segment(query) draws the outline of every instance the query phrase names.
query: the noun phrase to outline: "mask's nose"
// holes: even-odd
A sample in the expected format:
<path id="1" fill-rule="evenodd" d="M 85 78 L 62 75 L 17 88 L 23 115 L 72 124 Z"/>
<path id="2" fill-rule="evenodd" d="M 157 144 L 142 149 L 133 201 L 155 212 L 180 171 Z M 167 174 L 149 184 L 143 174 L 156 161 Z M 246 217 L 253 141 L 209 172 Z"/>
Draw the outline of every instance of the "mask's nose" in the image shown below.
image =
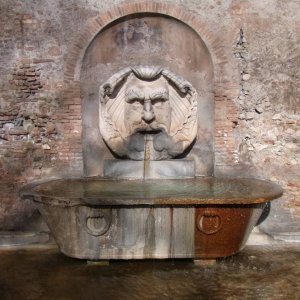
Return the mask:
<path id="1" fill-rule="evenodd" d="M 155 117 L 155 116 L 151 102 L 152 101 L 145 101 L 143 107 L 143 113 L 142 118 L 145 122 L 150 123 Z"/>

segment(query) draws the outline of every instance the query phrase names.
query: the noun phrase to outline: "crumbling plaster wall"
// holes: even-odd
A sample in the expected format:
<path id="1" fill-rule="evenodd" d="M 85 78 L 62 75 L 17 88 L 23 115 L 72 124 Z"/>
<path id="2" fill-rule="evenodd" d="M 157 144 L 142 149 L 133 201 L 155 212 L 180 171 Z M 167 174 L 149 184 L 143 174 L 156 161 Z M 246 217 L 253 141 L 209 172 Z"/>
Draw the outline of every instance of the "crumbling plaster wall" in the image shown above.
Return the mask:
<path id="1" fill-rule="evenodd" d="M 299 1 L 259 0 L 244 1 L 168 0 L 168 4 L 180 4 L 202 21 L 223 43 L 227 55 L 232 58 L 232 78 L 238 89 L 233 99 L 216 100 L 216 129 L 215 136 L 216 150 L 215 169 L 217 174 L 252 176 L 274 180 L 284 187 L 285 193 L 281 199 L 273 202 L 269 217 L 260 227 L 271 234 L 289 232 L 300 233 L 300 155 L 299 74 L 300 70 L 299 51 L 299 22 L 297 25 L 297 12 L 300 8 Z M 64 66 L 69 54 L 72 40 L 89 21 L 109 9 L 113 5 L 132 1 L 64 0 L 0 0 L 0 175 L 1 181 L 0 228 L 5 230 L 22 228 L 34 210 L 31 203 L 19 201 L 16 192 L 18 186 L 33 179 L 67 173 L 73 175 L 82 173 L 81 145 L 78 138 L 81 132 L 80 99 L 75 95 L 73 101 L 65 101 L 66 95 L 71 99 L 78 91 L 78 85 L 67 87 L 64 81 Z M 69 149 L 77 149 L 76 154 Z"/>

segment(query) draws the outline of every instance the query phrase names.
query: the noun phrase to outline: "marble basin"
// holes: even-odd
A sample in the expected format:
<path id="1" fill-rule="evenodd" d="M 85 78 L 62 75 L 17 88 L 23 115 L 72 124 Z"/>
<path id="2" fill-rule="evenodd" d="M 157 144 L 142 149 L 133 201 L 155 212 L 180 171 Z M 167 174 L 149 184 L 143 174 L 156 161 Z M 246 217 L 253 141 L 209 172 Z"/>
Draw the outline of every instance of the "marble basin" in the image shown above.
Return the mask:
<path id="1" fill-rule="evenodd" d="M 61 251 L 68 256 L 89 260 L 106 259 L 178 258 L 211 259 L 233 255 L 243 248 L 251 231 L 256 224 L 267 202 L 282 195 L 282 189 L 272 182 L 255 179 L 202 177 L 188 179 L 140 180 L 116 180 L 91 177 L 87 178 L 50 180 L 42 183 L 28 185 L 21 189 L 20 194 L 23 199 L 33 198 L 48 225 Z"/>

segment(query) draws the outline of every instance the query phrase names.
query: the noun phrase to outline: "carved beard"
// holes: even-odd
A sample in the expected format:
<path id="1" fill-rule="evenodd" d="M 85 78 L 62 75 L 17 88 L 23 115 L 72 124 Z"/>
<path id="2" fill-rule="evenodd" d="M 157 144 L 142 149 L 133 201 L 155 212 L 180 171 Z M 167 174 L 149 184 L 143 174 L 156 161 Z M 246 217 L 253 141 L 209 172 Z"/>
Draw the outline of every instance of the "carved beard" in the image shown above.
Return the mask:
<path id="1" fill-rule="evenodd" d="M 174 149 L 174 143 L 169 135 L 165 132 L 158 132 L 157 134 L 153 133 L 149 134 L 145 134 L 140 132 L 137 132 L 126 139 L 125 144 L 126 144 L 125 148 L 129 150 L 130 154 L 131 155 L 127 157 L 136 160 L 142 160 L 146 159 L 153 160 L 157 160 L 166 159 L 170 157 L 170 153 L 171 149 Z"/>

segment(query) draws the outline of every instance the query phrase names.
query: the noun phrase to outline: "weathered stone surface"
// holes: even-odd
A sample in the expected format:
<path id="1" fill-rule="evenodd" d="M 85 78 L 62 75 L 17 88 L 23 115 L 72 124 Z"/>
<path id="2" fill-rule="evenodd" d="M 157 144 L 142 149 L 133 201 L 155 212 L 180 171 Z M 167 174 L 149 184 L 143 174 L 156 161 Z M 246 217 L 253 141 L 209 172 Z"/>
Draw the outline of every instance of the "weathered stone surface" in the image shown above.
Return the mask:
<path id="1" fill-rule="evenodd" d="M 61 251 L 68 256 L 85 259 L 130 259 L 153 258 L 215 258 L 233 255 L 243 248 L 252 229 L 256 224 L 265 206 L 265 202 L 281 195 L 282 191 L 279 187 L 269 182 L 251 179 L 207 178 L 167 180 L 114 180 L 86 178 L 70 180 L 56 180 L 43 183 L 24 188 L 20 195 L 25 198 L 32 197 L 36 202 L 40 211 L 47 222 Z"/>
<path id="2" fill-rule="evenodd" d="M 204 218 L 210 219 L 209 213 L 217 214 L 221 219 L 221 229 L 216 232 L 205 232 L 211 229 L 211 220 L 203 220 L 200 231 L 197 226 L 199 222 L 195 217 L 195 208 L 145 207 L 127 208 L 113 208 L 109 210 L 86 206 L 64 207 L 56 207 L 45 204 L 39 203 L 39 208 L 54 234 L 60 250 L 66 255 L 83 259 L 129 259 L 162 258 L 215 258 L 233 255 L 243 248 L 250 232 L 260 216 L 262 210 L 262 206 L 244 207 L 233 207 L 222 208 L 210 207 L 200 209 Z M 109 219 L 103 219 L 104 214 L 109 214 Z M 93 219 L 93 226 L 90 219 Z M 108 222 L 108 227 L 104 224 Z"/>
<path id="3" fill-rule="evenodd" d="M 116 206 L 120 205 L 127 206 L 150 205 L 172 205 L 176 206 L 189 205 L 228 205 L 232 204 L 237 205 L 247 205 L 266 202 L 272 200 L 281 196 L 283 191 L 279 186 L 271 182 L 256 179 L 244 178 L 229 178 L 203 177 L 183 179 L 152 179 L 146 180 L 142 179 L 136 180 L 98 178 L 90 178 L 68 179 L 52 180 L 37 184 L 33 184 L 21 190 L 21 195 L 24 199 L 33 198 L 36 202 L 40 202 L 60 207 L 73 206 L 80 204 L 85 204 L 99 206 Z"/>
<path id="4" fill-rule="evenodd" d="M 229 0 L 213 3 L 195 0 L 173 0 L 153 4 L 154 9 L 164 6 L 161 10 L 165 13 L 168 5 L 172 6 L 172 15 L 176 15 L 178 10 L 176 4 L 182 4 L 182 17 L 194 15 L 191 28 L 202 28 L 206 33 L 200 36 L 218 44 L 220 54 L 212 57 L 215 74 L 219 74 L 220 66 L 224 65 L 221 76 L 215 79 L 215 113 L 206 117 L 215 120 L 214 145 L 216 173 L 230 175 L 246 174 L 250 176 L 272 179 L 284 187 L 285 193 L 281 200 L 273 204 L 268 218 L 261 226 L 269 233 L 278 231 L 299 232 L 300 207 L 299 202 L 299 147 L 285 147 L 286 143 L 299 144 L 299 73 L 299 31 L 295 11 L 299 11 L 299 0 L 283 1 L 249 1 Z M 75 50 L 81 45 L 88 45 L 90 39 L 97 30 L 95 23 L 90 24 L 96 17 L 99 27 L 116 14 L 117 10 L 132 13 L 132 3 L 117 0 L 109 1 L 86 0 L 83 6 L 80 1 L 26 1 L 2 0 L 0 12 L 0 61 L 2 70 L 0 76 L 0 130 L 9 123 L 20 127 L 29 115 L 35 127 L 28 134 L 10 135 L 8 131 L 0 131 L 0 179 L 22 182 L 36 178 L 65 172 L 71 174 L 82 173 L 82 166 L 80 94 L 78 85 L 70 69 L 77 64 L 78 57 Z M 139 47 L 148 48 L 150 53 L 157 50 L 159 44 L 156 39 L 152 39 L 154 30 L 138 20 L 137 25 L 130 23 L 125 31 L 116 31 L 116 40 L 121 43 L 123 54 L 141 35 Z M 1 199 L 1 217 L 17 224 L 27 216 L 27 211 L 11 192 Z M 189 72 L 181 75 L 196 87 L 201 77 L 193 68 L 202 61 L 203 53 L 186 60 Z M 176 55 L 166 46 L 166 50 L 170 55 L 155 63 L 160 64 L 164 60 L 173 65 L 167 66 L 179 75 L 184 65 L 182 53 Z M 107 72 L 101 67 L 99 73 L 103 72 L 103 82 L 119 69 L 126 67 L 130 57 L 119 56 L 124 63 L 120 68 L 111 65 L 112 73 Z M 181 49 L 194 49 L 194 46 L 185 41 L 186 33 L 175 34 Z M 45 126 L 50 121 L 56 125 L 56 133 L 48 136 Z M 95 157 L 109 155 L 100 152 L 89 144 L 88 153 Z M 31 84 L 31 78 L 41 82 L 37 89 L 28 90 L 26 84 Z M 100 174 L 92 159 L 87 174 Z M 42 149 L 43 139 L 46 135 L 51 142 L 51 149 Z M 76 41 L 76 47 L 73 40 L 83 28 L 86 39 Z M 201 147 L 198 153 L 211 152 L 211 147 Z M 119 7 L 115 12 L 107 12 L 114 3 Z M 254 112 L 253 119 L 245 120 L 247 112 Z M 250 74 L 250 80 L 242 80 L 242 74 Z M 175 31 L 174 23 L 169 29 L 168 36 Z M 280 114 L 280 119 L 272 120 L 275 114 Z M 260 114 L 255 111 L 257 107 L 264 109 Z M 29 68 L 32 75 L 24 75 Z M 197 77 L 197 83 L 188 77 Z M 220 82 L 225 76 L 228 83 Z M 195 158 L 200 160 L 201 156 L 196 153 Z M 206 104 L 214 101 L 212 96 Z M 209 131 L 203 129 L 202 136 Z M 18 216 L 13 215 L 18 208 Z M 234 56 L 236 61 L 227 58 Z M 213 138 L 208 136 L 208 142 Z M 100 134 L 94 138 L 99 139 Z"/>
<path id="5" fill-rule="evenodd" d="M 65 208 L 52 207 L 47 205 L 39 204 L 39 208 L 43 215 L 49 223 L 51 231 L 55 233 L 56 239 L 60 249 L 66 255 L 78 258 L 87 259 L 133 259 L 156 258 L 182 258 L 186 257 L 190 258 L 194 256 L 194 208 L 188 208 L 174 209 L 172 208 L 145 208 L 117 209 L 111 209 L 111 218 L 108 230 L 99 235 L 96 230 L 86 223 L 91 213 L 98 216 L 103 214 L 103 210 L 85 206 L 81 206 Z M 82 216 L 82 222 L 79 221 L 85 210 L 88 214 Z M 96 226 L 100 227 L 103 219 Z"/>

